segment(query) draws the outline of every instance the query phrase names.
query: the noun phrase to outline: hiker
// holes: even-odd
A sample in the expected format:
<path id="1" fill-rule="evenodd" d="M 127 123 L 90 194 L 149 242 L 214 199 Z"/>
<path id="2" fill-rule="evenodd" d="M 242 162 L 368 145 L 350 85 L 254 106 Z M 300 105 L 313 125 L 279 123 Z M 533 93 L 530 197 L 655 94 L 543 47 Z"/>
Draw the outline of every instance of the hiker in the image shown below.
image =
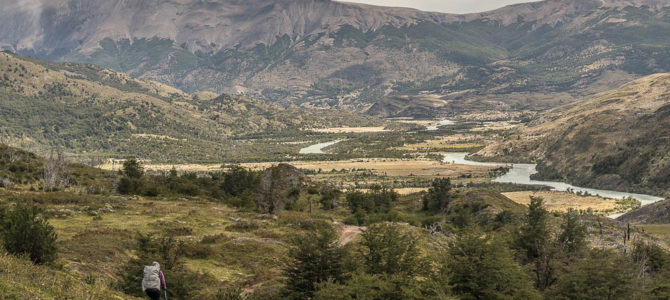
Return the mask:
<path id="1" fill-rule="evenodd" d="M 159 300 L 161 295 L 161 288 L 167 292 L 167 289 L 164 275 L 160 268 L 160 264 L 154 261 L 151 266 L 144 266 L 144 274 L 142 282 L 142 290 L 153 300 Z"/>

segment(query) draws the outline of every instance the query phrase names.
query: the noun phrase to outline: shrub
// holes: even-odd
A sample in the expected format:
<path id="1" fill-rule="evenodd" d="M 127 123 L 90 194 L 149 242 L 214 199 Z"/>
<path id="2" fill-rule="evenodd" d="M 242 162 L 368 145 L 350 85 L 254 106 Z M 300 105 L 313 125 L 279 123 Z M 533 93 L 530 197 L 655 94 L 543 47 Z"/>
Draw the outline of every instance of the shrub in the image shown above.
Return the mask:
<path id="1" fill-rule="evenodd" d="M 342 281 L 344 272 L 343 261 L 346 252 L 339 244 L 337 232 L 331 227 L 321 229 L 301 237 L 294 239 L 293 246 L 289 251 L 289 255 L 291 262 L 285 270 L 284 273 L 288 280 L 284 294 L 292 299 L 310 299 L 320 284 L 329 281 L 338 282 Z"/>
<path id="2" fill-rule="evenodd" d="M 539 294 L 533 287 L 531 281 L 518 265 L 514 262 L 511 252 L 505 243 L 498 238 L 486 235 L 476 230 L 467 229 L 463 232 L 450 244 L 446 269 L 449 274 L 449 284 L 458 295 L 460 299 L 540 299 Z"/>
<path id="3" fill-rule="evenodd" d="M 19 204 L 13 211 L 9 212 L 3 225 L 4 233 L 4 247 L 9 253 L 17 255 L 27 255 L 31 261 L 37 264 L 51 263 L 56 259 L 57 253 L 56 241 L 57 236 L 53 228 L 44 217 L 41 210 L 36 207 L 30 207 Z"/>
<path id="4" fill-rule="evenodd" d="M 442 178 L 440 179 L 435 179 L 433 182 L 431 187 L 428 192 L 423 199 L 423 209 L 429 211 L 436 213 L 442 212 L 446 208 L 453 198 L 451 192 L 451 183 L 449 178 Z"/>
<path id="5" fill-rule="evenodd" d="M 141 165 L 137 159 L 133 158 L 125 161 L 123 165 L 123 172 L 126 177 L 131 178 L 138 179 L 142 177 L 144 173 L 143 167 Z"/>
<path id="6" fill-rule="evenodd" d="M 139 179 L 132 178 L 126 177 L 124 177 L 119 180 L 119 182 L 117 186 L 117 191 L 121 194 L 128 195 L 132 194 L 136 194 L 140 192 L 142 188 L 142 181 Z"/>
<path id="7" fill-rule="evenodd" d="M 398 226 L 388 223 L 383 223 L 372 226 L 362 234 L 362 244 L 364 251 L 363 257 L 366 265 L 366 271 L 370 274 L 404 275 L 411 276 L 422 274 L 426 271 L 424 268 L 426 264 L 421 256 L 418 246 L 418 239 L 412 236 L 408 233 L 402 232 Z"/>

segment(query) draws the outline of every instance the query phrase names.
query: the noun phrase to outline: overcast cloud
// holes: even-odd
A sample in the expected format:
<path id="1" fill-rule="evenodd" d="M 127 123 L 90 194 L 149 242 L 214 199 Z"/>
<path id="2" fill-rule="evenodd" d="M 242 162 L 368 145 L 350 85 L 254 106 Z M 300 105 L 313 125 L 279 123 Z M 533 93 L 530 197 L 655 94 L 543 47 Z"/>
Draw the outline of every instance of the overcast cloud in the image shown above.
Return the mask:
<path id="1" fill-rule="evenodd" d="M 369 4 L 382 6 L 405 7 L 409 7 L 427 11 L 431 11 L 449 13 L 464 13 L 481 12 L 496 9 L 511 4 L 527 2 L 532 2 L 527 0 L 444 0 L 346 0 L 345 2 L 352 2 Z"/>

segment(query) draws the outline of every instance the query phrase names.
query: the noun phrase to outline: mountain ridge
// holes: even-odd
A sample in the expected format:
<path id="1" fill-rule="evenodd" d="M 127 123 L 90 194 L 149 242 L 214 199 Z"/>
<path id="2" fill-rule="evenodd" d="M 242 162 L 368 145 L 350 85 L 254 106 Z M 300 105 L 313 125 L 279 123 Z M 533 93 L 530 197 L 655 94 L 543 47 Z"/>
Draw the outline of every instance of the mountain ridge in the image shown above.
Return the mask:
<path id="1" fill-rule="evenodd" d="M 489 105 L 486 99 L 496 99 L 493 104 L 506 109 L 546 109 L 616 86 L 634 77 L 670 71 L 670 37 L 664 33 L 670 31 L 670 3 L 657 0 L 624 0 L 548 1 L 520 4 L 488 12 L 464 15 L 441 14 L 401 8 L 386 8 L 321 0 L 279 1 L 262 0 L 213 2 L 188 0 L 143 2 L 58 0 L 49 5 L 43 0 L 21 0 L 21 7 L 8 0 L 7 8 L 0 13 L 0 47 L 23 54 L 49 60 L 93 63 L 141 78 L 162 82 L 189 92 L 210 91 L 218 93 L 241 94 L 284 105 L 365 110 L 389 97 L 407 97 L 426 94 L 438 95 L 441 100 L 458 103 L 473 98 L 476 106 Z M 623 73 L 625 78 L 609 81 L 604 89 L 593 88 L 594 83 L 606 78 L 605 73 Z M 467 110 L 468 104 L 436 108 L 436 115 L 454 110 Z M 553 98 L 564 92 L 560 100 L 544 102 L 531 100 L 548 95 Z"/>
<path id="2" fill-rule="evenodd" d="M 56 63 L 21 57 L 13 54 L 0 53 L 0 139 L 7 144 L 23 148 L 43 150 L 56 148 L 79 154 L 91 154 L 116 157 L 129 155 L 162 160 L 221 160 L 241 151 L 231 139 L 245 135 L 343 126 L 350 123 L 380 125 L 385 123 L 378 119 L 349 112 L 341 111 L 286 107 L 238 96 L 224 95 L 217 96 L 202 94 L 190 95 L 179 90 L 156 82 L 135 79 L 128 75 L 92 65 L 69 63 Z"/>
<path id="3" fill-rule="evenodd" d="M 670 131 L 670 73 L 649 75 L 631 82 L 617 89 L 603 93 L 579 103 L 557 108 L 544 114 L 516 134 L 512 135 L 503 142 L 488 146 L 474 156 L 490 158 L 496 157 L 505 161 L 533 160 L 538 162 L 539 176 L 545 179 L 563 180 L 581 186 L 590 186 L 625 191 L 652 191 L 657 194 L 665 195 L 670 184 Z"/>

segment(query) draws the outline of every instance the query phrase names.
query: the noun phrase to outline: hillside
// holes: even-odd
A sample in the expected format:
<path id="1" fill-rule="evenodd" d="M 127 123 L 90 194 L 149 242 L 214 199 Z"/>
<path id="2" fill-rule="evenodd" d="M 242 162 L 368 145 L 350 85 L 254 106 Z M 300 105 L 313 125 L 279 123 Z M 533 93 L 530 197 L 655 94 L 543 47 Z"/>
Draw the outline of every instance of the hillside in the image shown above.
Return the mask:
<path id="1" fill-rule="evenodd" d="M 665 200 L 642 207 L 633 211 L 631 211 L 617 218 L 618 221 L 629 223 L 638 224 L 666 224 L 670 223 L 670 200 Z"/>
<path id="2" fill-rule="evenodd" d="M 104 286 L 87 283 L 82 278 L 77 278 L 66 272 L 51 269 L 47 267 L 33 265 L 30 261 L 14 257 L 3 252 L 0 252 L 0 267 L 4 270 L 0 274 L 0 295 L 5 299 L 93 299 L 139 299 L 124 294 Z"/>
<path id="3" fill-rule="evenodd" d="M 639 76 L 668 71 L 670 52 L 670 8 L 664 0 L 553 0 L 515 5 L 490 12 L 465 15 L 454 15 L 344 3 L 327 0 L 173 1 L 136 2 L 119 0 L 69 1 L 26 0 L 22 1 L 2 0 L 3 10 L 0 14 L 0 48 L 51 60 L 88 62 L 143 78 L 162 82 L 189 92 L 202 91 L 241 93 L 267 101 L 307 106 L 338 107 L 365 111 L 379 101 L 383 105 L 389 99 L 402 99 L 412 105 L 417 100 L 418 110 L 392 106 L 372 109 L 369 113 L 394 116 L 429 113 L 433 115 L 466 110 L 545 108 L 573 101 L 589 94 L 613 88 Z M 426 110 L 420 99 L 411 98 L 419 93 L 441 100 L 436 109 Z"/>
<path id="4" fill-rule="evenodd" d="M 576 185 L 599 187 L 608 189 L 640 191 L 648 189 L 659 194 L 667 193 L 670 186 L 670 74 L 655 74 L 632 82 L 612 91 L 601 94 L 580 104 L 558 108 L 545 114 L 525 128 L 519 134 L 509 137 L 505 142 L 485 148 L 476 155 L 487 157 L 497 157 L 502 160 L 518 161 L 522 159 L 539 161 L 539 177 L 566 180 Z"/>
<path id="5" fill-rule="evenodd" d="M 160 160 L 211 160 L 220 159 L 233 152 L 231 138 L 250 134 L 342 126 L 350 124 L 375 125 L 383 124 L 377 119 L 343 111 L 300 108 L 293 106 L 286 108 L 243 97 L 222 95 L 217 97 L 203 93 L 192 96 L 174 88 L 155 82 L 135 79 L 127 75 L 91 65 L 54 63 L 33 59 L 29 59 L 6 53 L 0 53 L 0 137 L 5 143 L 29 149 L 44 150 L 55 148 L 78 154 L 94 155 L 132 155 Z"/>

